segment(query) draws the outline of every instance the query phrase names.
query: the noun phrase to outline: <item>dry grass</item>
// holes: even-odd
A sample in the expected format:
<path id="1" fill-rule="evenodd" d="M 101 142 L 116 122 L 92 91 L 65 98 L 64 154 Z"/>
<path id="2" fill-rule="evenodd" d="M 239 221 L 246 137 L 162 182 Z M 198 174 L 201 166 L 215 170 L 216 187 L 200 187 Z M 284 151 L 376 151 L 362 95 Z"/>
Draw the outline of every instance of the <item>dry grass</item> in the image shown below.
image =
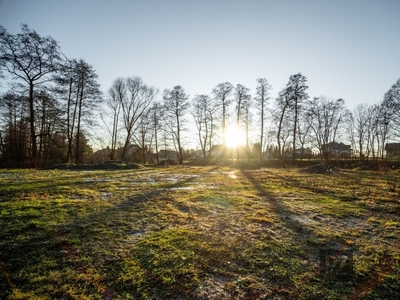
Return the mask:
<path id="1" fill-rule="evenodd" d="M 337 170 L 327 174 L 313 174 L 295 169 L 264 169 L 244 170 L 215 166 L 209 167 L 176 167 L 117 171 L 3 170 L 0 175 L 0 298 L 9 299 L 294 299 L 398 299 L 400 292 L 399 246 L 400 222 L 399 187 L 393 183 L 398 182 L 399 174 L 394 171 L 388 172 Z M 328 250 L 327 265 L 321 265 L 321 254 Z"/>

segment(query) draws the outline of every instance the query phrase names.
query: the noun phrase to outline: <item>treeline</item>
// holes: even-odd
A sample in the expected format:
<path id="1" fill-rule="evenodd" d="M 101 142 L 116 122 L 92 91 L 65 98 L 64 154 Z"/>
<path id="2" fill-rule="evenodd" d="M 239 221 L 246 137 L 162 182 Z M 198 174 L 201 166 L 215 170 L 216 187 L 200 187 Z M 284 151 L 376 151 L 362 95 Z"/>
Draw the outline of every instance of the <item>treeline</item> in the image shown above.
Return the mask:
<path id="1" fill-rule="evenodd" d="M 71 163 L 78 164 L 87 163 L 94 154 L 88 138 L 95 139 L 102 145 L 107 160 L 134 160 L 141 163 L 163 159 L 159 154 L 174 151 L 177 162 L 182 163 L 190 144 L 200 149 L 196 156 L 208 159 L 217 145 L 227 145 L 226 128 L 233 125 L 245 133 L 245 148 L 254 150 L 261 161 L 267 152 L 274 158 L 282 160 L 302 159 L 313 150 L 324 160 L 329 160 L 333 154 L 332 146 L 339 142 L 351 143 L 352 155 L 361 159 L 384 159 L 386 143 L 400 137 L 400 79 L 395 83 L 383 97 L 382 101 L 374 105 L 360 104 L 351 111 L 346 108 L 344 99 L 334 99 L 324 96 L 310 98 L 308 94 L 307 78 L 300 73 L 290 76 L 289 81 L 274 100 L 270 95 L 271 85 L 266 78 L 257 79 L 257 87 L 253 96 L 245 86 L 228 82 L 217 84 L 210 93 L 190 97 L 180 85 L 161 92 L 155 88 L 148 85 L 139 77 L 117 78 L 105 95 L 101 92 L 97 74 L 92 66 L 84 60 L 67 58 L 61 51 L 59 44 L 51 37 L 43 37 L 23 24 L 20 33 L 13 35 L 0 25 L 0 69 L 1 85 L 9 84 L 9 90 L 0 95 L 0 164 L 4 166 L 30 166 L 37 167 L 50 164 Z M 134 144 L 136 155 L 130 155 Z"/>

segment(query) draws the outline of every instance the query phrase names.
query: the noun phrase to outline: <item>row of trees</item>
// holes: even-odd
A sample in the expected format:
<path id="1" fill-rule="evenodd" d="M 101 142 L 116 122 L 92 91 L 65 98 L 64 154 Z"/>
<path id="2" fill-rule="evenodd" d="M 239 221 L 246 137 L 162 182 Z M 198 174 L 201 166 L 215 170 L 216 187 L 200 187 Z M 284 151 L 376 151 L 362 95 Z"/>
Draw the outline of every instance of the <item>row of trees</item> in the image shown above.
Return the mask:
<path id="1" fill-rule="evenodd" d="M 83 59 L 70 59 L 63 55 L 58 44 L 53 38 L 40 36 L 26 25 L 22 25 L 21 33 L 13 35 L 0 25 L 0 76 L 4 85 L 9 83 L 9 90 L 0 96 L 0 159 L 3 164 L 40 166 L 44 164 L 65 163 L 83 163 L 92 150 L 88 138 L 96 138 L 103 147 L 108 149 L 107 160 L 127 160 L 129 147 L 134 143 L 140 151 L 139 162 L 144 163 L 154 158 L 159 161 L 158 153 L 162 150 L 176 150 L 178 163 L 182 163 L 185 151 L 190 140 L 193 148 L 193 140 L 201 151 L 202 157 L 207 158 L 216 144 L 226 145 L 226 129 L 231 125 L 245 131 L 246 149 L 257 149 L 257 155 L 262 160 L 266 149 L 275 149 L 276 159 L 286 160 L 289 152 L 291 161 L 303 157 L 304 149 L 315 149 L 326 160 L 330 159 L 333 143 L 340 141 L 350 142 L 355 155 L 361 159 L 383 159 L 385 143 L 400 136 L 400 79 L 396 82 L 379 103 L 374 105 L 360 104 L 351 111 L 347 110 L 344 99 L 334 99 L 324 96 L 310 98 L 308 94 L 307 78 L 300 73 L 290 76 L 288 82 L 275 99 L 270 98 L 271 86 L 266 78 L 257 79 L 257 87 L 253 97 L 247 87 L 226 82 L 216 85 L 210 94 L 195 95 L 191 99 L 181 86 L 164 90 L 162 95 L 156 88 L 146 85 L 140 77 L 117 78 L 106 94 L 102 94 L 95 69 Z M 99 134 L 104 131 L 108 134 Z"/>
<path id="2" fill-rule="evenodd" d="M 0 154 L 3 162 L 13 165 L 25 165 L 38 166 L 45 162 L 80 162 L 90 147 L 84 133 L 84 127 L 93 126 L 93 109 L 101 102 L 101 93 L 97 75 L 92 66 L 82 59 L 68 59 L 61 53 L 59 45 L 53 38 L 41 36 L 26 25 L 22 25 L 21 33 L 14 35 L 8 33 L 5 28 L 0 26 L 0 68 L 3 79 L 10 79 L 10 89 L 0 97 L 1 126 L 0 137 Z"/>

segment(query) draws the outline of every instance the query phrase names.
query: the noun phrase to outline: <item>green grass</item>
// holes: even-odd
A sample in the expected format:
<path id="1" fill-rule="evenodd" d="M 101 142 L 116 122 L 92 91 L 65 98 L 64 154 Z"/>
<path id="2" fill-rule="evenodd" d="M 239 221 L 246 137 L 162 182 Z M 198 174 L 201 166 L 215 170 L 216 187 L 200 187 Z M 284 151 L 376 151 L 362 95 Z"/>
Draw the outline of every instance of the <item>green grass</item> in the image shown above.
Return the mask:
<path id="1" fill-rule="evenodd" d="M 363 299 L 398 299 L 400 292 L 399 244 L 400 230 L 400 213 L 399 188 L 392 182 L 398 182 L 399 172 L 380 172 L 339 170 L 328 175 L 307 173 L 294 169 L 264 169 L 242 170 L 225 167 L 177 167 L 112 171 L 24 170 L 0 170 L 0 299 Z M 320 252 L 326 248 L 339 249 L 331 264 L 321 269 Z M 344 256 L 349 248 L 354 259 L 341 261 Z M 350 261 L 351 273 L 347 268 Z"/>

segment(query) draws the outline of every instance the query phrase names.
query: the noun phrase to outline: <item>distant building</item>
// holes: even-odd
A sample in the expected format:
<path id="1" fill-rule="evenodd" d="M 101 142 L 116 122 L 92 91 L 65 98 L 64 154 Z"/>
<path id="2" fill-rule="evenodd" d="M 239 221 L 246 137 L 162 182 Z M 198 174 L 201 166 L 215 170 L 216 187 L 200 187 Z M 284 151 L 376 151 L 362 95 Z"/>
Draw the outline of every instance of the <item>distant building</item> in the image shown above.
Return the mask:
<path id="1" fill-rule="evenodd" d="M 124 157 L 122 157 L 123 147 L 122 147 L 115 149 L 113 157 L 112 157 L 111 153 L 111 149 L 109 147 L 97 151 L 91 155 L 91 162 L 94 163 L 104 163 L 111 160 L 114 161 L 137 162 L 139 162 L 141 157 L 140 156 L 141 147 L 135 144 L 130 144 L 127 148 Z"/>
<path id="2" fill-rule="evenodd" d="M 178 153 L 177 151 L 169 150 L 159 150 L 158 154 L 159 156 L 159 160 L 177 160 L 178 158 Z"/>
<path id="3" fill-rule="evenodd" d="M 297 157 L 301 157 L 299 156 L 303 155 L 303 157 L 308 157 L 313 155 L 313 151 L 309 148 L 298 148 L 295 150 L 296 156 Z"/>
<path id="4" fill-rule="evenodd" d="M 399 159 L 400 157 L 400 143 L 388 143 L 385 145 L 386 157 L 388 159 Z"/>
<path id="5" fill-rule="evenodd" d="M 191 158 L 195 159 L 204 158 L 204 155 L 202 150 L 195 150 L 193 154 L 192 153 Z"/>
<path id="6" fill-rule="evenodd" d="M 225 154 L 226 147 L 223 145 L 214 145 L 210 148 L 209 153 L 210 157 L 216 159 L 223 159 Z"/>
<path id="7" fill-rule="evenodd" d="M 322 145 L 322 149 L 324 157 L 325 156 L 343 158 L 350 158 L 352 154 L 352 152 L 351 145 L 347 145 L 341 142 L 340 143 L 336 142 L 330 142 L 330 143 Z"/>

